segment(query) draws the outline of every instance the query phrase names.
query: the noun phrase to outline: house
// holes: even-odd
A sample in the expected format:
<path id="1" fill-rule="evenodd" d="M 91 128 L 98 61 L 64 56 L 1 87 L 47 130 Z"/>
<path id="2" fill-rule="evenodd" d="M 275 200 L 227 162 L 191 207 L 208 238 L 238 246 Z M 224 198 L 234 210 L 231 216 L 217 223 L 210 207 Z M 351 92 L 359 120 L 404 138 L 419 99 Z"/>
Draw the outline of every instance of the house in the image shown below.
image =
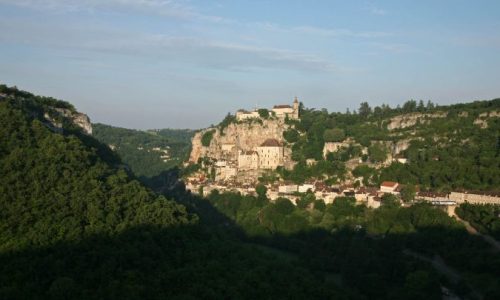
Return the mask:
<path id="1" fill-rule="evenodd" d="M 380 191 L 384 193 L 397 194 L 398 194 L 397 189 L 399 185 L 397 182 L 387 181 L 383 181 L 380 187 Z"/>
<path id="2" fill-rule="evenodd" d="M 310 190 L 313 192 L 315 191 L 315 185 L 313 184 L 303 184 L 299 186 L 298 187 L 298 192 L 303 193 L 305 193 Z"/>
<path id="3" fill-rule="evenodd" d="M 216 161 L 215 164 L 216 167 L 225 167 L 227 166 L 227 162 L 224 160 L 218 160 L 220 161 Z"/>
<path id="4" fill-rule="evenodd" d="M 215 179 L 218 180 L 227 180 L 237 175 L 237 169 L 233 167 L 225 165 L 224 166 L 218 167 L 216 167 L 216 175 Z"/>
<path id="5" fill-rule="evenodd" d="M 298 185 L 294 184 L 287 184 L 285 185 L 280 185 L 278 188 L 278 192 L 281 193 L 286 194 L 290 194 L 294 193 L 298 191 Z"/>

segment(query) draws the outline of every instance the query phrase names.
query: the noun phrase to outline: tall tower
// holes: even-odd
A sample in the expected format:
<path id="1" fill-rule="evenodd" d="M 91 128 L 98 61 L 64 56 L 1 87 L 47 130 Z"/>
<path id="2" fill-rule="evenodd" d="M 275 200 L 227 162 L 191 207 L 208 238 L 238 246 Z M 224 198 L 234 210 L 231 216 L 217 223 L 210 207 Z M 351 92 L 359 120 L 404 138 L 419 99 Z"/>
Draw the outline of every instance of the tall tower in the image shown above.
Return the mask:
<path id="1" fill-rule="evenodd" d="M 299 102 L 296 96 L 293 103 L 293 113 L 294 119 L 299 119 Z"/>

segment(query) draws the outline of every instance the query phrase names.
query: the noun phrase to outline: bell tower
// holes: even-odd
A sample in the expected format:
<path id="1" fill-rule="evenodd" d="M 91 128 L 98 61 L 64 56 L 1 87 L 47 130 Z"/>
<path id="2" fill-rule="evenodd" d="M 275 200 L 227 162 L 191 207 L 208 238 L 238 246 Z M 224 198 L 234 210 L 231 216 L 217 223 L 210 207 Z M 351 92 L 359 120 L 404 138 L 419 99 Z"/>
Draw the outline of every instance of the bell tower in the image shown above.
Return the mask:
<path id="1" fill-rule="evenodd" d="M 299 102 L 297 97 L 294 98 L 293 107 L 293 113 L 294 119 L 299 119 Z"/>

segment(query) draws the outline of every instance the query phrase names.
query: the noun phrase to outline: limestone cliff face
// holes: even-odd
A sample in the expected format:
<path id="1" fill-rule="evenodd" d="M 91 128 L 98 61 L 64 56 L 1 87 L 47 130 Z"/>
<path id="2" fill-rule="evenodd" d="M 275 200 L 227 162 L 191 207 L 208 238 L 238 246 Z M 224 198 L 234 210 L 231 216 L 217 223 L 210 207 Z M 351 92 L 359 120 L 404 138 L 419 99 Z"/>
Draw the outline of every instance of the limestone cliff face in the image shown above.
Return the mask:
<path id="1" fill-rule="evenodd" d="M 390 119 L 386 129 L 391 130 L 405 128 L 413 126 L 418 122 L 422 124 L 429 123 L 431 119 L 438 118 L 443 118 L 447 116 L 447 112 L 438 112 L 430 114 L 413 113 L 401 115 L 394 117 Z"/>
<path id="2" fill-rule="evenodd" d="M 68 109 L 62 108 L 54 108 L 53 111 L 63 117 L 67 119 L 74 124 L 80 127 L 86 134 L 91 135 L 92 133 L 92 126 L 89 117 L 85 114 L 78 112 L 74 112 Z M 55 118 L 51 117 L 49 113 L 44 113 L 44 117 L 55 130 L 62 130 L 62 123 L 55 120 Z"/>
<path id="3" fill-rule="evenodd" d="M 82 128 L 84 132 L 90 135 L 92 134 L 92 126 L 89 117 L 85 114 L 78 112 L 73 112 L 67 109 L 59 108 L 54 109 L 59 113 L 72 121 L 72 123 Z"/>
<path id="4" fill-rule="evenodd" d="M 192 149 L 189 160 L 191 162 L 196 163 L 200 157 L 208 157 L 220 160 L 227 159 L 239 150 L 245 151 L 249 151 L 260 145 L 267 139 L 271 138 L 283 142 L 283 132 L 289 127 L 283 120 L 275 119 L 262 120 L 262 123 L 258 122 L 248 122 L 232 123 L 221 132 L 219 128 L 209 128 L 196 133 L 192 140 Z M 201 142 L 202 135 L 209 130 L 215 130 L 209 147 L 204 147 Z M 286 151 L 284 153 L 291 153 Z M 231 148 L 233 150 L 227 150 Z"/>
<path id="5" fill-rule="evenodd" d="M 491 112 L 486 112 L 482 113 L 474 120 L 474 124 L 484 129 L 484 128 L 488 128 L 488 119 L 491 118 L 496 118 L 500 117 L 500 111 L 489 111 Z"/>

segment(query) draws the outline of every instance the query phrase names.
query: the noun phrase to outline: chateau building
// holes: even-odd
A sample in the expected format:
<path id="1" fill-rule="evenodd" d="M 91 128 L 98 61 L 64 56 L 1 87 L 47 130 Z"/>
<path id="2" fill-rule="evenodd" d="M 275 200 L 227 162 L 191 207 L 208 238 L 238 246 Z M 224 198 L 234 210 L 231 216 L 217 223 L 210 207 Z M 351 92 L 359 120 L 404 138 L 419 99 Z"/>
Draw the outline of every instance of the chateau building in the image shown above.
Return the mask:
<path id="1" fill-rule="evenodd" d="M 287 117 L 291 119 L 298 119 L 299 117 L 299 103 L 297 97 L 295 97 L 293 104 L 293 106 L 287 105 L 275 105 L 272 110 L 278 118 L 285 118 Z"/>
<path id="2" fill-rule="evenodd" d="M 288 105 L 275 105 L 270 111 L 278 118 L 283 119 L 287 118 L 294 119 L 299 119 L 299 102 L 296 96 L 292 106 Z M 253 111 L 249 111 L 241 109 L 236 112 L 236 119 L 239 121 L 250 119 L 260 118 L 258 111 L 258 109 L 254 109 Z"/>
<path id="3" fill-rule="evenodd" d="M 241 109 L 236 112 L 236 117 L 238 121 L 249 119 L 259 118 L 260 116 L 257 110 L 252 111 L 250 112 L 243 109 Z"/>

